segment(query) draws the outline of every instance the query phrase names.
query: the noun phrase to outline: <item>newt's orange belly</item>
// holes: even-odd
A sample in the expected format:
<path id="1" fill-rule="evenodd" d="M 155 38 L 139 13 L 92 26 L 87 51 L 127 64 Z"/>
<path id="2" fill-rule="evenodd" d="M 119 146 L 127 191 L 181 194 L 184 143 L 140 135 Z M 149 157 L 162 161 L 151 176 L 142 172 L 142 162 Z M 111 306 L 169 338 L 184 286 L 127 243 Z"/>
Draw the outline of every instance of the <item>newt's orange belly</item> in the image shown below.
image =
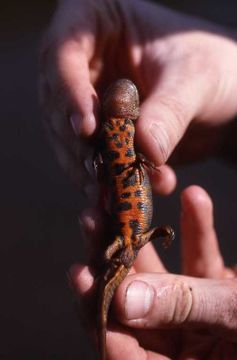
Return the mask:
<path id="1" fill-rule="evenodd" d="M 115 221 L 116 231 L 118 232 L 126 238 L 133 239 L 135 235 L 142 234 L 148 230 L 150 226 L 152 218 L 152 201 L 151 188 L 149 178 L 144 169 L 140 174 L 138 169 L 134 169 L 130 174 L 129 170 L 124 172 L 120 175 L 116 176 L 114 180 L 112 192 L 112 216 Z"/>

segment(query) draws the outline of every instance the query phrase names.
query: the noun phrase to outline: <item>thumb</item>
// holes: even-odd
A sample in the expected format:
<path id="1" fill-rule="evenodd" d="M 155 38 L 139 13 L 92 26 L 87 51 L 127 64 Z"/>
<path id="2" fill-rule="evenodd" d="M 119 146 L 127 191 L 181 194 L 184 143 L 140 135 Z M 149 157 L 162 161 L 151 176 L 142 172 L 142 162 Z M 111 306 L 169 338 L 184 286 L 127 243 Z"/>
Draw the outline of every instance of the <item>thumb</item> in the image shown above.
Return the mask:
<path id="1" fill-rule="evenodd" d="M 215 330 L 219 329 L 225 332 L 231 333 L 237 338 L 236 330 L 237 324 L 237 283 L 235 279 L 219 280 L 202 279 L 175 275 L 169 274 L 146 273 L 142 274 L 129 276 L 121 285 L 116 293 L 115 302 L 115 306 L 116 312 L 121 322 L 126 325 L 135 328 L 140 328 L 153 329 L 165 327 L 171 327 L 183 325 L 194 325 L 206 326 Z"/>
<path id="2" fill-rule="evenodd" d="M 208 79 L 201 75 L 197 78 L 196 72 L 192 72 L 184 71 L 185 64 L 179 65 L 169 65 L 162 72 L 162 78 L 154 87 L 151 93 L 141 106 L 140 115 L 136 130 L 137 142 L 149 159 L 153 161 L 158 165 L 164 164 L 182 137 L 192 119 L 198 116 L 203 111 L 207 101 L 209 101 L 210 85 L 208 85 Z"/>

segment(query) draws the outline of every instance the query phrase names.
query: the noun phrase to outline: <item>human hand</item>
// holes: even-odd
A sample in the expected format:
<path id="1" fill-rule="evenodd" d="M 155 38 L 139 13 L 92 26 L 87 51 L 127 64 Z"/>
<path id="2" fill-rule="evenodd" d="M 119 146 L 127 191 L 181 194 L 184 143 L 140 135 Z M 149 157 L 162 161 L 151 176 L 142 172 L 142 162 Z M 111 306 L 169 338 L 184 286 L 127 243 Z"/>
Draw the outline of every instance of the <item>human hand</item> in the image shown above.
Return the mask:
<path id="1" fill-rule="evenodd" d="M 207 22 L 172 11 L 160 6 L 141 0 L 116 0 L 112 1 L 102 0 L 65 0 L 60 2 L 45 38 L 41 53 L 40 91 L 42 107 L 44 111 L 45 124 L 61 164 L 77 183 L 88 184 L 88 173 L 91 173 L 90 164 L 86 159 L 91 155 L 91 149 L 83 139 L 92 140 L 100 124 L 98 116 L 99 100 L 106 86 L 115 79 L 123 77 L 130 78 L 138 86 L 142 101 L 140 117 L 136 127 L 136 144 L 148 159 L 159 165 L 165 164 L 176 146 L 181 141 L 180 146 L 173 156 L 176 161 L 192 160 L 203 155 L 216 153 L 221 145 L 225 134 L 222 127 L 237 113 L 236 93 L 237 89 L 237 45 L 223 29 Z M 175 186 L 175 176 L 169 167 L 163 166 L 160 175 L 154 174 L 154 184 L 159 184 L 159 192 L 169 193 Z"/>
<path id="2" fill-rule="evenodd" d="M 150 243 L 140 251 L 131 275 L 127 276 L 116 292 L 112 305 L 113 319 L 109 324 L 107 335 L 107 349 L 108 359 L 130 359 L 133 353 L 133 359 L 201 359 L 235 359 L 237 355 L 237 290 L 236 271 L 226 268 L 219 250 L 218 243 L 213 223 L 213 208 L 211 199 L 203 189 L 197 186 L 192 186 L 184 190 L 181 197 L 182 209 L 181 217 L 182 243 L 182 257 L 183 275 L 169 274 Z M 94 279 L 88 267 L 75 265 L 71 269 L 71 281 L 76 297 L 80 299 L 83 305 L 83 313 L 91 314 L 91 309 L 96 308 L 91 303 L 88 308 L 88 295 L 93 287 Z M 92 216 L 87 213 L 83 218 L 84 228 L 90 238 L 95 239 L 96 229 L 98 224 Z M 89 295 L 89 301 L 95 301 L 91 297 Z"/>

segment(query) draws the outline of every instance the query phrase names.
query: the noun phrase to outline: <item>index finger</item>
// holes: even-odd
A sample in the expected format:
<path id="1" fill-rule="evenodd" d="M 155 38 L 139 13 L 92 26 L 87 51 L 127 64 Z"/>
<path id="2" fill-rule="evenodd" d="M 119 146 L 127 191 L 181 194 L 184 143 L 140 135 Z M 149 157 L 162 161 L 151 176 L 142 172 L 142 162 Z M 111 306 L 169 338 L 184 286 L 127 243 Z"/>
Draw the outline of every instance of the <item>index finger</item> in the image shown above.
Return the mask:
<path id="1" fill-rule="evenodd" d="M 152 243 L 147 243 L 139 252 L 137 258 L 134 264 L 134 268 L 136 273 L 143 272 L 159 272 L 163 273 L 167 271 L 159 256 L 154 247 Z"/>

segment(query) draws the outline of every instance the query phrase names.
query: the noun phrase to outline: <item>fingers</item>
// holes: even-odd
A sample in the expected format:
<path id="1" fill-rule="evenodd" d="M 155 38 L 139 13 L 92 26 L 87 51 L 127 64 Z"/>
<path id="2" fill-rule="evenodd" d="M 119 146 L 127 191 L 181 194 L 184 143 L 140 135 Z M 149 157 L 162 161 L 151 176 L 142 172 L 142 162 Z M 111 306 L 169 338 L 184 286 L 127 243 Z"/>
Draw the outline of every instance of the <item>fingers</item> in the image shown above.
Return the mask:
<path id="1" fill-rule="evenodd" d="M 70 115 L 70 119 L 75 135 L 80 136 L 78 135 L 88 136 L 92 135 L 96 127 L 96 114 L 98 105 L 98 101 L 96 93 L 91 83 L 88 63 L 89 61 L 88 56 L 74 40 L 69 40 L 61 45 L 57 53 L 58 60 L 57 64 L 60 78 L 67 92 L 71 102 Z"/>
<path id="2" fill-rule="evenodd" d="M 92 274 L 87 266 L 83 266 L 79 264 L 74 264 L 69 270 L 70 279 L 70 283 L 69 284 L 72 288 L 75 293 L 79 298 L 83 298 L 91 289 L 94 283 L 94 279 Z"/>
<path id="3" fill-rule="evenodd" d="M 85 159 L 90 158 L 92 163 L 92 151 L 88 143 L 82 140 L 79 136 L 90 136 L 94 131 L 96 126 L 95 113 L 95 93 L 88 79 L 88 69 L 86 65 L 85 57 L 74 49 L 69 49 L 65 48 L 61 51 L 58 67 L 57 74 L 55 74 L 56 63 L 49 65 L 50 60 L 46 60 L 47 63 L 41 73 L 40 85 L 41 100 L 41 104 L 43 111 L 43 117 L 45 128 L 58 158 L 59 162 L 63 167 L 64 171 L 68 174 L 76 184 L 80 186 L 92 181 L 91 174 L 89 174 L 85 167 Z M 79 70 L 74 69 L 78 66 Z M 76 75 L 73 76 L 73 70 Z"/>
<path id="4" fill-rule="evenodd" d="M 137 273 L 146 272 L 165 272 L 167 271 L 159 256 L 156 251 L 152 243 L 149 243 L 143 247 L 139 252 L 136 260 L 134 264 L 134 268 Z"/>
<path id="5" fill-rule="evenodd" d="M 116 310 L 122 322 L 133 327 L 138 328 L 146 327 L 152 329 L 171 324 L 172 326 L 178 323 L 180 324 L 185 321 L 189 314 L 192 306 L 192 297 L 188 285 L 184 282 L 179 281 L 177 276 L 171 277 L 170 275 L 149 273 L 145 274 L 140 274 L 135 277 L 134 275 L 127 277 L 118 290 L 115 297 Z"/>
<path id="6" fill-rule="evenodd" d="M 182 237 L 182 259 L 183 273 L 188 275 L 212 278 L 222 278 L 225 272 L 224 263 L 219 248 L 216 233 L 214 228 L 213 211 L 213 206 L 212 201 L 207 192 L 198 186 L 190 186 L 183 191 L 181 199 L 182 203 L 181 229 Z"/>
<path id="7" fill-rule="evenodd" d="M 88 267 L 83 266 L 76 264 L 70 268 L 69 273 L 69 282 L 75 296 L 77 300 L 80 304 L 80 315 L 83 319 L 84 324 L 90 332 L 95 325 L 95 319 L 97 315 L 92 309 L 95 309 L 94 305 L 89 301 L 91 296 L 87 296 L 93 291 L 94 279 Z M 140 347 L 138 342 L 135 337 L 131 334 L 117 327 L 110 330 L 108 327 L 106 337 L 106 345 L 107 355 L 109 359 L 118 359 L 118 348 L 119 350 L 119 358 L 121 358 L 129 360 L 131 357 L 131 349 L 134 355 L 136 359 L 142 359 L 146 358 L 146 351 Z M 166 357 L 156 357 L 154 353 L 150 352 L 150 359 L 166 359 Z"/>
<path id="8" fill-rule="evenodd" d="M 42 51 L 41 58 L 41 98 L 43 107 L 49 108 L 49 104 L 54 110 L 54 107 L 66 112 L 68 118 L 63 121 L 70 121 L 74 132 L 76 136 L 82 135 L 89 136 L 94 132 L 96 125 L 96 120 L 95 116 L 97 108 L 97 96 L 95 90 L 91 84 L 89 66 L 89 60 L 88 55 L 81 43 L 76 42 L 73 37 L 64 41 L 57 45 L 48 44 Z M 47 91 L 46 84 L 48 88 Z"/>
<path id="9" fill-rule="evenodd" d="M 88 331 L 92 335 L 95 327 L 96 309 L 94 305 L 95 293 L 94 281 L 94 277 L 91 272 L 89 268 L 80 264 L 76 264 L 72 265 L 67 273 L 68 280 L 70 288 L 74 297 L 77 308 L 78 314 L 83 325 Z"/>
<path id="10" fill-rule="evenodd" d="M 196 81 L 196 77 L 192 73 L 188 74 L 182 70 L 177 62 L 176 67 L 167 65 L 167 69 L 162 69 L 162 81 L 155 85 L 151 94 L 142 105 L 139 120 L 137 124 L 137 140 L 148 158 L 158 164 L 164 164 L 184 134 L 191 120 L 197 115 L 200 110 L 201 104 L 200 94 L 206 93 L 205 86 L 205 82 Z"/>
<path id="11" fill-rule="evenodd" d="M 159 171 L 153 171 L 153 170 L 149 173 L 153 191 L 160 194 L 164 195 L 168 195 L 169 194 L 175 189 L 177 181 L 177 179 L 174 171 L 170 166 L 166 165 L 163 165 L 159 167 Z"/>
<path id="12" fill-rule="evenodd" d="M 81 161 L 71 153 L 70 148 L 68 148 L 65 144 L 52 130 L 48 128 L 47 130 L 49 137 L 50 144 L 54 147 L 55 154 L 60 165 L 64 171 L 68 174 L 75 185 L 85 183 L 87 182 L 90 175 L 87 170 L 85 166 L 84 162 Z"/>
<path id="13" fill-rule="evenodd" d="M 164 164 L 176 146 L 183 136 L 187 128 L 192 120 L 208 125 L 219 125 L 234 116 L 236 112 L 233 95 L 236 89 L 237 84 L 231 73 L 237 73 L 235 64 L 237 56 L 237 47 L 230 39 L 203 30 L 194 32 L 192 27 L 187 32 L 177 33 L 173 36 L 169 32 L 167 37 L 156 42 L 153 50 L 151 46 L 146 49 L 143 63 L 152 70 L 147 73 L 147 81 L 151 86 L 149 97 L 142 103 L 140 118 L 137 125 L 137 139 L 148 158 L 158 164 Z M 225 73 L 224 68 L 232 69 L 230 74 Z"/>
<path id="14" fill-rule="evenodd" d="M 103 254 L 100 253 L 101 247 L 101 242 L 104 239 L 100 239 L 104 233 L 103 224 L 105 220 L 103 214 L 96 209 L 91 208 L 84 210 L 80 216 L 80 224 L 81 230 L 84 236 L 89 261 L 97 259 L 98 262 L 101 262 Z M 139 252 L 138 256 L 134 264 L 134 272 L 165 272 L 166 270 L 154 247 L 151 242 L 146 245 Z M 97 258 L 99 253 L 99 259 Z"/>
<path id="15" fill-rule="evenodd" d="M 115 305 L 116 313 L 123 324 L 131 327 L 138 328 L 154 329 L 162 327 L 187 326 L 203 326 L 233 337 L 237 339 L 236 329 L 237 323 L 236 308 L 237 310 L 237 283 L 236 279 L 221 280 L 199 279 L 168 274 L 153 274 L 141 274 L 128 276 L 120 286 L 117 291 L 115 297 Z"/>
<path id="16" fill-rule="evenodd" d="M 106 215 L 104 211 L 98 210 L 98 208 L 87 208 L 81 213 L 79 218 L 80 228 L 84 240 L 87 259 L 87 263 L 91 265 L 96 272 L 101 266 L 103 261 L 103 251 L 105 250 L 106 240 L 108 236 L 108 230 L 106 224 Z"/>
<path id="17" fill-rule="evenodd" d="M 74 131 L 76 135 L 90 136 L 94 132 L 96 124 L 95 113 L 96 113 L 97 101 L 96 93 L 91 83 L 91 76 L 89 67 L 89 63 L 94 55 L 96 44 L 95 45 L 96 29 L 96 14 L 93 1 L 82 1 L 76 4 L 73 0 L 65 2 L 60 2 L 44 40 L 41 53 L 41 73 L 47 80 L 54 96 L 60 93 L 62 98 L 57 100 L 54 105 L 59 106 L 60 100 L 66 103 L 68 116 L 71 116 L 71 120 Z"/>
<path id="18" fill-rule="evenodd" d="M 93 181 L 85 170 L 84 162 L 87 157 L 91 156 L 92 151 L 89 145 L 82 138 L 89 137 L 94 133 L 96 126 L 97 99 L 95 91 L 91 83 L 91 72 L 88 65 L 93 54 L 94 48 L 95 21 L 89 21 L 93 13 L 89 11 L 90 6 L 85 6 L 84 1 L 77 5 L 70 1 L 60 3 L 45 37 L 41 48 L 40 59 L 40 79 L 39 83 L 41 107 L 42 107 L 44 124 L 54 149 L 65 172 L 69 174 L 72 179 L 76 184 L 81 186 Z"/>

